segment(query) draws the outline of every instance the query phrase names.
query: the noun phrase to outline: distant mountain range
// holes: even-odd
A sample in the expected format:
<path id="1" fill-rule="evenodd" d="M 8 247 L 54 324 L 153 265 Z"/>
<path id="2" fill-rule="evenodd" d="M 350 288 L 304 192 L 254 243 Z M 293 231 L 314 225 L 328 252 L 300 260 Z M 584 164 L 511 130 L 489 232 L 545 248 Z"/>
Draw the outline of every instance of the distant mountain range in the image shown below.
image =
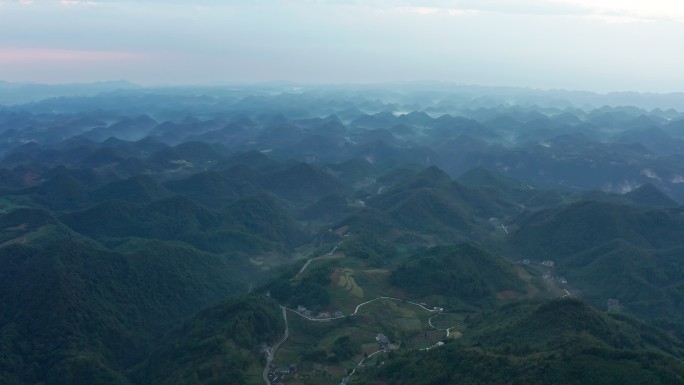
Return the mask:
<path id="1" fill-rule="evenodd" d="M 105 92 L 124 90 L 132 90 L 141 88 L 140 86 L 124 80 L 89 83 L 63 84 L 16 83 L 13 83 L 0 80 L 0 104 L 16 105 L 17 104 L 33 102 L 49 98 L 71 96 L 90 96 Z"/>

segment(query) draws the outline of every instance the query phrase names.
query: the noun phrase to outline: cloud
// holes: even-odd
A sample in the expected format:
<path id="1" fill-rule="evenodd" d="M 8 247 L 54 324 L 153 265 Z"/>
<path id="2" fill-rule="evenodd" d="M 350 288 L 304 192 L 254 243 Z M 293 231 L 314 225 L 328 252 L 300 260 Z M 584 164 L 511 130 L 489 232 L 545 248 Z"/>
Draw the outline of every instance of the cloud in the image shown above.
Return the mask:
<path id="1" fill-rule="evenodd" d="M 94 1 L 72 0 L 60 0 L 60 4 L 64 6 L 95 6 L 99 5 L 99 3 Z"/>
<path id="2" fill-rule="evenodd" d="M 604 14 L 588 14 L 590 15 L 581 16 L 581 18 L 590 21 L 595 21 L 602 22 L 608 24 L 624 24 L 653 22 L 656 20 L 649 18 L 643 18 L 631 16 L 627 16 Z"/>
<path id="3" fill-rule="evenodd" d="M 0 63 L 43 63 L 66 62 L 109 62 L 134 61 L 152 58 L 150 54 L 145 53 L 121 51 L 101 51 L 79 50 L 73 50 L 46 48 L 33 48 L 29 49 L 17 48 L 0 48 Z"/>
<path id="4" fill-rule="evenodd" d="M 10 1 L 0 0 L 0 7 L 16 4 L 23 5 L 32 5 L 34 2 L 34 0 L 16 0 Z"/>
<path id="5" fill-rule="evenodd" d="M 316 4 L 325 4 L 329 6 L 338 6 L 359 7 L 389 10 L 393 9 L 425 15 L 448 14 L 461 16 L 482 13 L 517 14 L 522 15 L 561 15 L 579 12 L 578 7 L 549 0 L 518 0 L 514 1 L 508 0 L 369 0 L 362 2 L 350 1 L 318 0 L 320 1 L 309 1 Z"/>
<path id="6" fill-rule="evenodd" d="M 466 9 L 450 8 L 430 7 L 407 6 L 395 7 L 394 10 L 399 12 L 416 14 L 425 16 L 428 15 L 444 14 L 452 16 L 470 16 L 475 15 L 478 13 L 476 10 Z"/>
<path id="7" fill-rule="evenodd" d="M 684 22 L 684 2 L 680 0 L 518 0 L 514 1 L 506 0 L 369 0 L 362 3 L 356 1 L 312 0 L 308 2 L 316 5 L 363 7 L 383 10 L 392 10 L 426 16 L 432 15 L 449 14 L 455 16 L 473 15 L 483 13 L 493 13 L 515 15 L 530 15 L 572 17 L 581 18 L 609 23 L 622 23 L 666 21 Z"/>
<path id="8" fill-rule="evenodd" d="M 422 15 L 428 15 L 437 13 L 441 11 L 441 9 L 432 7 L 399 7 L 395 8 L 395 10 L 400 12 L 404 12 L 417 14 Z"/>
<path id="9" fill-rule="evenodd" d="M 606 22 L 669 21 L 684 22 L 684 1 L 678 0 L 503 0 L 330 0 L 301 0 L 297 2 L 290 2 L 283 0 L 233 0 L 228 2 L 219 0 L 177 1 L 161 0 L 120 0 L 114 1 L 92 0 L 46 0 L 42 1 L 26 0 L 0 0 L 0 5 L 15 4 L 40 6 L 55 4 L 66 6 L 88 6 L 105 5 L 115 7 L 135 7 L 153 4 L 158 5 L 169 5 L 192 8 L 231 7 L 239 8 L 262 7 L 278 8 L 283 7 L 346 7 L 387 11 L 395 11 L 425 16 L 435 15 L 470 16 L 483 13 L 494 13 L 516 15 L 548 15 L 576 17 Z"/>
<path id="10" fill-rule="evenodd" d="M 469 9 L 449 9 L 448 8 L 447 13 L 452 16 L 473 16 L 478 14 L 479 13 L 477 10 Z"/>
<path id="11" fill-rule="evenodd" d="M 576 7 L 584 12 L 587 18 L 609 22 L 642 22 L 665 21 L 684 22 L 684 3 L 679 0 L 650 0 L 646 1 L 640 0 L 547 0 L 547 1 Z"/>

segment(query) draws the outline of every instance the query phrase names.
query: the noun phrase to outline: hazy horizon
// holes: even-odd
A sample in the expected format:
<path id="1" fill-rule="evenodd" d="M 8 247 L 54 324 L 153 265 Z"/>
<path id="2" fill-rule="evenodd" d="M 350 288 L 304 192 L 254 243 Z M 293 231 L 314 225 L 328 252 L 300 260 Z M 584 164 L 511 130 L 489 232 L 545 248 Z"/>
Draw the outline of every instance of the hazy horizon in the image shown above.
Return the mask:
<path id="1" fill-rule="evenodd" d="M 116 84 L 120 84 L 122 89 L 127 85 L 134 88 L 163 90 L 164 89 L 191 89 L 196 88 L 203 89 L 241 87 L 249 88 L 256 87 L 290 87 L 294 90 L 299 89 L 348 89 L 352 90 L 371 89 L 391 89 L 406 87 L 410 90 L 415 87 L 420 90 L 424 89 L 428 91 L 445 87 L 482 89 L 501 90 L 537 92 L 587 93 L 602 96 L 614 94 L 669 95 L 684 94 L 684 91 L 656 91 L 627 89 L 621 90 L 606 90 L 596 91 L 588 89 L 572 88 L 554 88 L 502 85 L 493 84 L 489 85 L 462 83 L 453 81 L 429 79 L 421 80 L 407 80 L 368 82 L 300 82 L 285 80 L 244 81 L 217 81 L 178 83 L 165 83 L 147 84 L 131 81 L 127 79 L 106 79 L 87 81 L 64 81 L 48 82 L 26 81 L 14 81 L 0 78 L 0 83 L 16 86 L 79 87 L 79 86 L 92 87 L 95 91 L 100 92 L 97 86 L 108 86 L 112 89 L 117 89 Z"/>
<path id="2" fill-rule="evenodd" d="M 0 77 L 5 81 L 55 84 L 84 83 L 122 79 L 145 86 L 254 84 L 280 81 L 306 85 L 365 84 L 428 81 L 499 87 L 526 87 L 543 90 L 584 90 L 602 93 L 620 91 L 667 93 L 684 91 L 684 57 L 676 47 L 684 36 L 684 3 L 671 0 L 654 0 L 647 3 L 636 0 L 526 0 L 513 2 L 500 0 L 426 1 L 373 0 L 364 2 L 351 0 L 303 0 L 294 4 L 276 0 L 230 1 L 207 0 L 191 2 L 129 1 L 78 1 L 0 0 Z"/>

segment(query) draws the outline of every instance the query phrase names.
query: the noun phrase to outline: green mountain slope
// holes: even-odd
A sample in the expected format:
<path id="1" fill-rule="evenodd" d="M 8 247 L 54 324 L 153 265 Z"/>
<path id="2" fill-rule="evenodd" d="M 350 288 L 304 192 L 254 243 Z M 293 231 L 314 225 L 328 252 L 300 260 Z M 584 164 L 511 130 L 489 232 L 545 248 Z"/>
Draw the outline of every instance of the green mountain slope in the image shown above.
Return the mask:
<path id="1" fill-rule="evenodd" d="M 249 296 L 228 301 L 200 312 L 173 334 L 140 365 L 132 373 L 133 382 L 140 385 L 213 384 L 232 384 L 239 385 L 261 381 L 261 352 L 257 349 L 262 342 L 271 345 L 283 334 L 285 327 L 281 310 L 273 300 L 260 296 Z"/>
<path id="2" fill-rule="evenodd" d="M 669 197 L 653 185 L 649 183 L 642 186 L 626 194 L 625 197 L 635 204 L 648 207 L 674 207 L 678 206 L 678 203 Z"/>
<path id="3" fill-rule="evenodd" d="M 139 175 L 124 180 L 113 182 L 93 191 L 89 195 L 89 201 L 98 202 L 117 199 L 135 203 L 148 203 L 171 195 L 172 194 L 150 176 Z"/>
<path id="4" fill-rule="evenodd" d="M 373 377 L 387 384 L 415 384 L 419 385 L 456 383 L 475 384 L 684 384 L 684 365 L 681 360 L 684 347 L 681 342 L 660 331 L 628 318 L 606 316 L 574 298 L 541 302 L 526 302 L 510 304 L 472 320 L 463 340 L 424 352 L 415 351 L 398 355 L 377 369 L 372 369 L 367 377 L 351 383 L 370 384 Z"/>
<path id="5" fill-rule="evenodd" d="M 85 235 L 100 239 L 107 238 L 135 236 L 147 238 L 189 240 L 194 234 L 219 225 L 221 220 L 218 215 L 198 206 L 186 198 L 179 196 L 175 196 L 144 205 L 138 205 L 121 201 L 109 201 L 83 211 L 67 214 L 60 219 L 75 230 Z"/>
<path id="6" fill-rule="evenodd" d="M 330 194 L 344 192 L 345 186 L 334 177 L 310 165 L 303 163 L 298 163 L 264 175 L 261 181 L 261 187 L 297 205 L 306 204 Z"/>
<path id="7" fill-rule="evenodd" d="M 86 201 L 89 191 L 88 187 L 77 180 L 67 173 L 59 173 L 40 185 L 22 191 L 22 193 L 27 194 L 33 201 L 53 210 L 73 209 Z"/>
<path id="8" fill-rule="evenodd" d="M 485 188 L 477 187 L 471 188 L 450 179 L 448 175 L 436 167 L 432 166 L 411 175 L 395 177 L 387 175 L 385 179 L 393 180 L 394 186 L 370 199 L 368 205 L 388 214 L 396 227 L 414 232 L 437 235 L 445 242 L 451 242 L 455 240 L 466 241 L 481 238 L 488 235 L 494 230 L 489 222 L 490 218 L 506 218 L 517 214 L 523 210 L 521 206 L 507 196 Z"/>
<path id="9" fill-rule="evenodd" d="M 195 174 L 190 177 L 165 183 L 166 188 L 178 194 L 184 195 L 196 202 L 214 208 L 222 207 L 229 203 L 253 193 L 257 192 L 258 188 L 248 183 L 231 180 L 214 171 L 208 171 Z"/>
<path id="10" fill-rule="evenodd" d="M 287 248 L 292 248 L 301 244 L 307 240 L 307 236 L 274 197 L 268 194 L 261 193 L 252 195 L 237 201 L 228 206 L 224 212 L 225 222 L 246 229 L 248 233 L 253 234 Z"/>
<path id="11" fill-rule="evenodd" d="M 566 208 L 541 212 L 531 215 L 517 223 L 518 229 L 512 236 L 511 243 L 521 257 L 541 260 L 545 259 L 555 261 L 553 274 L 565 277 L 573 288 L 581 290 L 582 297 L 599 308 L 605 308 L 609 299 L 619 300 L 622 310 L 651 321 L 658 321 L 661 325 L 684 320 L 684 313 L 679 305 L 684 297 L 684 287 L 681 283 L 681 276 L 684 266 L 681 255 L 684 238 L 684 219 L 680 209 L 644 209 L 604 202 L 585 201 L 572 204 Z M 673 327 L 680 333 L 684 332 L 680 327 Z"/>
<path id="12" fill-rule="evenodd" d="M 598 307 L 605 308 L 609 298 L 618 300 L 623 311 L 636 315 L 646 320 L 662 322 L 665 320 L 678 321 L 684 320 L 684 313 L 679 305 L 684 297 L 684 286 L 681 282 L 681 275 L 684 270 L 684 262 L 681 258 L 683 247 L 661 250 L 653 250 L 638 248 L 623 240 L 616 240 L 574 255 L 571 259 L 560 262 L 556 268 L 557 272 L 567 278 L 574 286 L 582 289 L 582 297 Z M 676 328 L 678 333 L 684 332 L 682 328 Z"/>
<path id="13" fill-rule="evenodd" d="M 304 208 L 299 213 L 298 218 L 308 220 L 317 219 L 330 222 L 338 219 L 352 212 L 353 208 L 350 206 L 346 197 L 340 194 L 331 194 L 317 200 Z"/>
<path id="14" fill-rule="evenodd" d="M 565 194 L 557 191 L 550 190 L 538 189 L 532 186 L 525 184 L 494 171 L 482 168 L 475 168 L 460 176 L 457 180 L 464 185 L 486 191 L 492 196 L 501 198 L 506 197 L 518 204 L 530 208 L 546 207 L 558 205 L 563 203 Z"/>
<path id="15" fill-rule="evenodd" d="M 412 256 L 409 261 L 401 265 L 392 273 L 390 283 L 418 297 L 423 297 L 431 295 L 441 295 L 449 300 L 474 305 L 481 305 L 494 303 L 496 293 L 502 291 L 516 291 L 521 292 L 525 290 L 525 284 L 515 271 L 509 262 L 482 249 L 472 244 L 463 244 L 456 246 L 438 246 L 424 251 Z"/>
<path id="16" fill-rule="evenodd" d="M 44 383 L 49 384 L 128 384 L 122 374 L 125 369 L 144 358 L 151 348 L 167 331 L 198 310 L 222 299 L 240 293 L 251 273 L 248 263 L 241 259 L 200 252 L 183 244 L 157 241 L 130 241 L 122 251 L 112 251 L 77 235 L 57 223 L 52 223 L 29 232 L 23 242 L 0 247 L 0 357 L 0 378 L 4 384 Z"/>
<path id="17" fill-rule="evenodd" d="M 512 237 L 512 244 L 522 252 L 530 254 L 534 258 L 549 259 L 561 259 L 617 239 L 624 239 L 636 246 L 648 248 L 666 248 L 681 245 L 684 241 L 684 218 L 677 209 L 667 211 L 663 210 L 645 210 L 604 202 L 582 201 L 560 209 L 543 211 L 529 215 L 516 223 L 517 230 Z"/>
<path id="18" fill-rule="evenodd" d="M 108 201 L 86 210 L 70 213 L 61 217 L 62 221 L 76 231 L 105 243 L 112 244 L 123 238 L 136 237 L 166 240 L 178 240 L 187 242 L 203 250 L 213 252 L 258 252 L 276 250 L 285 251 L 303 242 L 307 237 L 273 198 L 265 194 L 244 198 L 233 203 L 219 213 L 200 206 L 184 196 L 175 196 L 159 200 L 145 205 L 141 205 L 120 201 Z"/>

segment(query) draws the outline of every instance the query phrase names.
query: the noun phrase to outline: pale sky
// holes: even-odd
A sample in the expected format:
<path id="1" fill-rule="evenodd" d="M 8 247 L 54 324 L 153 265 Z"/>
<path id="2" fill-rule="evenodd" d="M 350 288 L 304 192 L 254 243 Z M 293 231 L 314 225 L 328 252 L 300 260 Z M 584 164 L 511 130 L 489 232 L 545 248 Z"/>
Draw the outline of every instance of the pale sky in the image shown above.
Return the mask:
<path id="1" fill-rule="evenodd" d="M 394 81 L 438 80 L 466 84 L 616 91 L 629 90 L 663 92 L 684 91 L 684 1 L 678 0 L 372 0 L 294 0 L 110 1 L 0 0 L 0 80 L 19 82 L 69 83 L 124 79 L 146 85 L 195 84 L 279 81 L 306 83 L 370 83 Z"/>

